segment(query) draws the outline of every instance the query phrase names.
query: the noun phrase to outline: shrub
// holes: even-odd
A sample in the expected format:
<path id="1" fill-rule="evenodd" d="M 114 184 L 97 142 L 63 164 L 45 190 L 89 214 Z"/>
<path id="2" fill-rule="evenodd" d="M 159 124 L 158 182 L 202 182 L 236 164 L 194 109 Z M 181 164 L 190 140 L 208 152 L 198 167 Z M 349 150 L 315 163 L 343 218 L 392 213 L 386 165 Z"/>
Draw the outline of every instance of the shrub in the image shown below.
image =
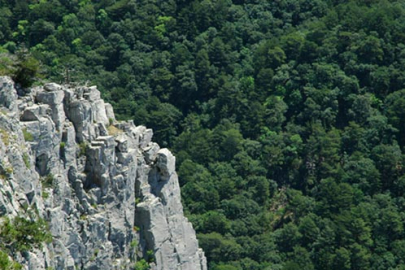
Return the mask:
<path id="1" fill-rule="evenodd" d="M 154 252 L 153 250 L 148 250 L 146 254 L 147 260 L 149 263 L 153 262 L 155 261 Z"/>
<path id="2" fill-rule="evenodd" d="M 14 61 L 11 55 L 3 52 L 3 53 L 0 54 L 0 76 L 11 76 L 13 72 L 12 68 Z"/>
<path id="3" fill-rule="evenodd" d="M 22 131 L 23 131 L 24 140 L 29 142 L 34 141 L 34 137 L 33 137 L 32 133 L 31 133 L 28 131 L 27 130 L 25 127 Z"/>
<path id="4" fill-rule="evenodd" d="M 87 148 L 87 143 L 85 142 L 81 142 L 79 145 L 79 157 L 84 156 L 85 156 Z"/>
<path id="5" fill-rule="evenodd" d="M 6 217 L 3 223 L 0 227 L 0 239 L 2 244 L 6 247 L 12 250 L 16 250 L 21 252 L 25 252 L 30 250 L 35 247 L 41 248 L 43 243 L 48 243 L 52 241 L 52 237 L 49 231 L 48 224 L 44 219 L 38 218 L 37 220 L 27 219 L 21 217 L 17 217 L 12 220 Z"/>
<path id="6" fill-rule="evenodd" d="M 24 163 L 29 170 L 31 168 L 30 159 L 29 155 L 26 153 L 23 154 L 23 159 Z"/>
<path id="7" fill-rule="evenodd" d="M 45 191 L 43 191 L 42 194 L 42 198 L 46 200 L 47 199 L 49 198 L 49 193 Z"/>
<path id="8" fill-rule="evenodd" d="M 136 249 L 138 245 L 138 241 L 134 239 L 130 244 L 130 247 L 134 249 Z"/>
<path id="9" fill-rule="evenodd" d="M 148 263 L 143 259 L 138 261 L 137 261 L 134 268 L 136 269 L 134 270 L 146 270 L 150 269 L 150 267 Z"/>
<path id="10" fill-rule="evenodd" d="M 13 80 L 18 83 L 23 87 L 30 87 L 35 81 L 39 74 L 40 65 L 39 61 L 29 54 L 27 50 L 23 49 L 17 53 L 17 60 L 15 66 L 14 74 L 12 76 Z"/>
<path id="11" fill-rule="evenodd" d="M 0 129 L 0 134 L 3 141 L 6 146 L 8 146 L 10 142 L 10 137 L 7 131 L 2 129 Z"/>
<path id="12" fill-rule="evenodd" d="M 0 269 L 13 270 L 18 270 L 22 269 L 22 265 L 11 260 L 9 258 L 8 254 L 0 250 Z"/>
<path id="13" fill-rule="evenodd" d="M 42 184 L 43 188 L 52 188 L 53 186 L 54 177 L 53 174 L 48 174 L 48 175 L 42 178 L 41 179 Z"/>
<path id="14" fill-rule="evenodd" d="M 9 167 L 5 168 L 5 171 L 7 175 L 9 175 L 13 174 L 13 168 L 12 167 Z"/>

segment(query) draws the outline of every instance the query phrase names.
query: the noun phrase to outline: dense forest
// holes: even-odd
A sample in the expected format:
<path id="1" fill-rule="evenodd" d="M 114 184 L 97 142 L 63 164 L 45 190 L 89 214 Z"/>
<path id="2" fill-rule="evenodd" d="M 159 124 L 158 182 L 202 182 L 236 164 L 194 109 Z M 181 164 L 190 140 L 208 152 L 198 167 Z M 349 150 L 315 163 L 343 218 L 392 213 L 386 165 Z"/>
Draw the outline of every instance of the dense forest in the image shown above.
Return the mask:
<path id="1" fill-rule="evenodd" d="M 84 83 L 97 84 L 105 99 L 112 103 L 120 119 L 130 119 L 154 129 L 155 140 L 175 153 L 186 214 L 196 229 L 200 244 L 206 253 L 210 270 L 269 269 L 275 270 L 350 269 L 405 269 L 405 2 L 392 0 L 95 0 L 0 0 L 0 74 L 11 74 L 24 86 L 40 83 L 45 79 L 65 83 Z"/>

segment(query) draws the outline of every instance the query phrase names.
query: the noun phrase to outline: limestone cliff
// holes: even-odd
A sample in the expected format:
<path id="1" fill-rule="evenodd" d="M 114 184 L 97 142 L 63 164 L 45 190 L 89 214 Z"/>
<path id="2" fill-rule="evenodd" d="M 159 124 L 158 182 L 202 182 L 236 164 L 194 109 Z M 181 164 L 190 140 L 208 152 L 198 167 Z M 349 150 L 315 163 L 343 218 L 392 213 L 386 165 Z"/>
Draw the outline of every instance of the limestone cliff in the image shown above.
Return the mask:
<path id="1" fill-rule="evenodd" d="M 7 250 L 10 259 L 20 263 L 27 269 L 133 269 L 136 262 L 142 258 L 150 264 L 151 269 L 185 269 L 193 270 L 206 269 L 206 262 L 203 251 L 199 249 L 194 230 L 183 214 L 178 181 L 175 169 L 175 157 L 166 149 L 160 149 L 159 145 L 151 141 L 153 131 L 142 126 L 136 126 L 130 121 L 116 122 L 111 105 L 103 101 L 96 87 L 82 87 L 70 88 L 52 83 L 26 90 L 17 89 L 9 77 L 0 77 L 0 222 L 17 217 L 34 218 L 28 214 L 34 212 L 36 217 L 47 221 L 53 240 L 38 247 L 31 247 L 29 251 Z"/>

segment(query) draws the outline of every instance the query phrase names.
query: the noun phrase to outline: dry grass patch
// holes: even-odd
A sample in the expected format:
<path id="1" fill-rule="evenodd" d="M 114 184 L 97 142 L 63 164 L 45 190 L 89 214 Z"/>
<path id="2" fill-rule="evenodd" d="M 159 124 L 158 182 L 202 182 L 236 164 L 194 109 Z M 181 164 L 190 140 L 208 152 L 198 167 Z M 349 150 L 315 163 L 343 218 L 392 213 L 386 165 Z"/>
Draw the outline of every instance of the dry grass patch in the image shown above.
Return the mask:
<path id="1" fill-rule="evenodd" d="M 107 128 L 108 130 L 108 132 L 110 136 L 116 136 L 124 132 L 123 131 L 123 130 L 120 129 L 113 125 L 111 125 Z"/>
<path id="2" fill-rule="evenodd" d="M 10 136 L 6 130 L 2 129 L 0 129 L 0 132 L 1 138 L 5 145 L 8 146 L 10 143 Z"/>

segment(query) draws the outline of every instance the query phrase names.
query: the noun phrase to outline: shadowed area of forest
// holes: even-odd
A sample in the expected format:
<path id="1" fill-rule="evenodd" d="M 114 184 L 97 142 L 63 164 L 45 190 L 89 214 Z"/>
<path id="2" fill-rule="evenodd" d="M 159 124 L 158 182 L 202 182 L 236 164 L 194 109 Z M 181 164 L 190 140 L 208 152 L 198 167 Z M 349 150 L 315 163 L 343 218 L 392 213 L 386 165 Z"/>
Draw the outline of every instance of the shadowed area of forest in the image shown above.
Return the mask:
<path id="1" fill-rule="evenodd" d="M 0 74 L 9 74 L 26 86 L 40 82 L 36 74 L 55 82 L 97 84 L 105 99 L 113 104 L 118 117 L 153 128 L 157 142 L 175 153 L 186 214 L 196 229 L 201 247 L 205 250 L 211 270 L 268 269 L 276 270 L 349 269 L 405 269 L 405 155 L 405 5 L 403 1 L 387 0 L 193 0 L 97 0 L 42 0 L 36 1 L 0 0 Z"/>

